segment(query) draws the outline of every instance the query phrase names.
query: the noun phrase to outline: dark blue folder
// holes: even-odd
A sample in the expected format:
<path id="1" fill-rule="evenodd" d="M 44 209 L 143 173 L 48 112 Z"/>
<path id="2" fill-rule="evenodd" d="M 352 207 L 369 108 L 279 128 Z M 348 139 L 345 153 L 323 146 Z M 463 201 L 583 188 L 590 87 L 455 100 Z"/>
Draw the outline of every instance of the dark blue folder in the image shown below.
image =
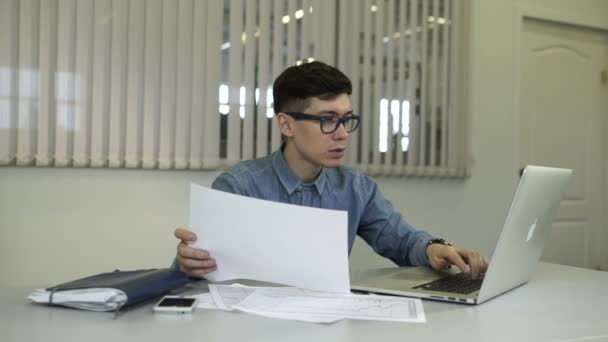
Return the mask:
<path id="1" fill-rule="evenodd" d="M 123 271 L 117 271 L 98 274 L 51 287 L 46 289 L 54 293 L 60 291 L 91 288 L 111 288 L 122 290 L 127 296 L 127 302 L 119 308 L 124 308 L 151 299 L 158 297 L 173 290 L 181 287 L 188 282 L 188 276 L 183 272 L 173 269 L 145 269 L 147 270 Z"/>

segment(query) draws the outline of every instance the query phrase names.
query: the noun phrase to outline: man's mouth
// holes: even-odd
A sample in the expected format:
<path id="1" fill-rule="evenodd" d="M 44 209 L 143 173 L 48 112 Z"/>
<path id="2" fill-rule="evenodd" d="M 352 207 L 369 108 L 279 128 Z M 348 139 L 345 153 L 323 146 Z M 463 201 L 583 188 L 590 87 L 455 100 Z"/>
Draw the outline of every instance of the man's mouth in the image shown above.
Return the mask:
<path id="1" fill-rule="evenodd" d="M 341 159 L 344 157 L 345 153 L 345 148 L 334 148 L 329 150 L 329 155 L 330 155 L 332 159 Z"/>

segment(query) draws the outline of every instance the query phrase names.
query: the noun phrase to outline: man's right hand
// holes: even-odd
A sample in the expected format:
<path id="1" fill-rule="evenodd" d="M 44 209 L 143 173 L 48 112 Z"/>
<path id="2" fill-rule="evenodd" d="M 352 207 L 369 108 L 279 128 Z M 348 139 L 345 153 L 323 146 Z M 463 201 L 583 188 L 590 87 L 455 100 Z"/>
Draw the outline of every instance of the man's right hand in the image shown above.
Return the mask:
<path id="1" fill-rule="evenodd" d="M 182 228 L 177 228 L 174 232 L 175 237 L 181 241 L 177 246 L 177 257 L 180 270 L 193 277 L 200 277 L 217 269 L 216 261 L 212 258 L 207 250 L 190 247 L 187 243 L 197 241 L 197 236 L 192 231 Z"/>

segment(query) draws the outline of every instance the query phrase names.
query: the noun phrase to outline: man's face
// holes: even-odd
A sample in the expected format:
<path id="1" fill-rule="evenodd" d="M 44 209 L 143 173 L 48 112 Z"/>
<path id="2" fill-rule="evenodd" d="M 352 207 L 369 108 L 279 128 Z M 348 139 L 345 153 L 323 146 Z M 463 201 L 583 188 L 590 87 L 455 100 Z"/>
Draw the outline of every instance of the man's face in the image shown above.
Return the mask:
<path id="1" fill-rule="evenodd" d="M 336 167 L 340 165 L 346 150 L 348 139 L 348 134 L 344 126 L 341 124 L 335 132 L 327 134 L 322 132 L 320 126 L 320 122 L 312 120 L 295 120 L 289 118 L 291 126 L 290 134 L 291 142 L 297 153 L 297 158 L 302 159 L 297 162 L 305 162 L 316 167 Z M 318 98 L 313 98 L 310 104 L 302 113 L 321 116 L 330 115 L 341 117 L 352 114 L 352 109 L 349 95 L 342 94 L 331 100 L 322 100 Z"/>

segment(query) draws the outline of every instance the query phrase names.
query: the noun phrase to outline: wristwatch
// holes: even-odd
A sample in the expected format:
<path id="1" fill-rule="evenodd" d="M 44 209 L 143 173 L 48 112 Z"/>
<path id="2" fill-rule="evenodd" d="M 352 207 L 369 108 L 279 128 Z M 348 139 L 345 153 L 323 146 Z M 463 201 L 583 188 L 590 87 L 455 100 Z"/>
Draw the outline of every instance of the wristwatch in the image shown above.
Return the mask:
<path id="1" fill-rule="evenodd" d="M 428 241 L 427 246 L 427 247 L 433 244 L 440 244 L 448 246 L 452 246 L 454 245 L 450 242 L 446 241 L 447 240 L 440 238 L 436 238 L 438 239 L 432 239 Z"/>

